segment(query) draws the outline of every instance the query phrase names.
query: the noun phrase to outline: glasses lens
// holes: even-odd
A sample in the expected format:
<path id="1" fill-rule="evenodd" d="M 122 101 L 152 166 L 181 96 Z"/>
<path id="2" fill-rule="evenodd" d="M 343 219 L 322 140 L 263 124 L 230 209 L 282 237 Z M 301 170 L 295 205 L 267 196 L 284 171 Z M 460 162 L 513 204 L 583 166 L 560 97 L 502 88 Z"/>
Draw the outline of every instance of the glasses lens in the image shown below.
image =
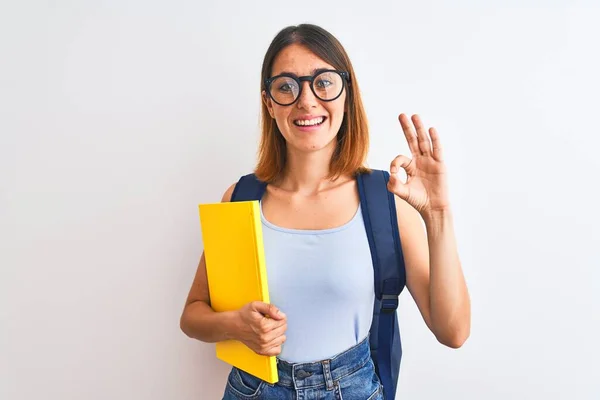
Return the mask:
<path id="1" fill-rule="evenodd" d="M 315 94 L 322 100 L 331 100 L 337 98 L 341 93 L 343 89 L 343 80 L 341 75 L 335 72 L 326 71 L 321 73 L 316 76 L 313 82 L 313 86 Z"/>
<path id="2" fill-rule="evenodd" d="M 291 104 L 297 99 L 299 91 L 299 87 L 297 81 L 290 77 L 282 76 L 284 77 L 279 77 L 272 81 L 270 87 L 270 91 L 271 95 L 277 103 L 284 104 Z"/>

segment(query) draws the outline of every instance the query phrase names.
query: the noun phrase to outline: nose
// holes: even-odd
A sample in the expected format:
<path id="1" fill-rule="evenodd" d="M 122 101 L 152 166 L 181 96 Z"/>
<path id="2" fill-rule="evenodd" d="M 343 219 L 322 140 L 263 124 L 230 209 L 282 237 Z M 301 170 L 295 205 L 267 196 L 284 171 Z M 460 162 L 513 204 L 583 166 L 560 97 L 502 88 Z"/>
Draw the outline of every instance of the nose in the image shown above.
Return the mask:
<path id="1" fill-rule="evenodd" d="M 318 100 L 312 91 L 310 87 L 310 82 L 304 80 L 303 84 L 302 91 L 297 101 L 298 108 L 302 108 L 308 110 L 317 106 Z"/>

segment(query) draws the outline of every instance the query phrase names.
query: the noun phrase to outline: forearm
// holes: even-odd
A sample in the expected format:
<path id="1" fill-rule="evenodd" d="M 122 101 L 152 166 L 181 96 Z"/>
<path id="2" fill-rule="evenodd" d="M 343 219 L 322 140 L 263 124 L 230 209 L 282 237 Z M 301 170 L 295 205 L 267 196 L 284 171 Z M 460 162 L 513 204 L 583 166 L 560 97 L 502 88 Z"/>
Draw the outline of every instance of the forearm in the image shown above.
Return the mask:
<path id="1" fill-rule="evenodd" d="M 237 338 L 239 319 L 238 313 L 234 311 L 220 312 L 216 312 L 206 303 L 202 301 L 195 301 L 186 307 L 181 317 L 180 324 L 181 329 L 187 336 L 204 342 L 213 343 Z"/>
<path id="2" fill-rule="evenodd" d="M 430 265 L 430 308 L 432 328 L 438 340 L 451 347 L 460 347 L 470 334 L 470 300 L 458 253 L 451 211 L 448 211 L 429 214 L 424 218 L 427 230 Z"/>

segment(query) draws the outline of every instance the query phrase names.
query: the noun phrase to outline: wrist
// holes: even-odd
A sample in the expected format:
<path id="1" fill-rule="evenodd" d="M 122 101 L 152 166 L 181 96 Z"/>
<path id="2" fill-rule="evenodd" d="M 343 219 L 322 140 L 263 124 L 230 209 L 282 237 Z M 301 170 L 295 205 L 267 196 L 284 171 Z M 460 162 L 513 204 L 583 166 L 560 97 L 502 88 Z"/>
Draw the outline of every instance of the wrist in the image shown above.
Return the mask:
<path id="1" fill-rule="evenodd" d="M 239 334 L 240 330 L 241 322 L 240 314 L 238 310 L 232 311 L 227 311 L 223 313 L 224 319 L 224 327 L 223 332 L 226 340 L 239 340 Z"/>
<path id="2" fill-rule="evenodd" d="M 450 209 L 445 209 L 441 210 L 429 211 L 422 215 L 428 234 L 438 234 L 443 232 L 449 228 L 451 228 L 453 224 L 452 219 L 452 214 Z"/>
<path id="3" fill-rule="evenodd" d="M 421 216 L 426 223 L 434 223 L 438 221 L 442 221 L 450 219 L 452 215 L 451 209 L 449 207 L 444 209 L 430 210 L 424 211 Z"/>

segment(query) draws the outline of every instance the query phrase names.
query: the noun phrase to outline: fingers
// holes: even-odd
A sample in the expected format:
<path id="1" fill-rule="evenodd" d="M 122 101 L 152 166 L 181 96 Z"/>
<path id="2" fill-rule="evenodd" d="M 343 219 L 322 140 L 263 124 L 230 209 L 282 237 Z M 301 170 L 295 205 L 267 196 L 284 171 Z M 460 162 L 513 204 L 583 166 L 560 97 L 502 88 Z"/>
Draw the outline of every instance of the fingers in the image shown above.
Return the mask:
<path id="1" fill-rule="evenodd" d="M 286 340 L 285 333 L 287 329 L 287 324 L 285 321 L 282 325 L 277 327 L 266 333 L 264 333 L 259 337 L 259 341 L 258 343 L 259 347 L 257 353 L 264 355 L 274 356 L 280 354 L 281 350 L 281 347 Z"/>
<path id="2" fill-rule="evenodd" d="M 415 167 L 413 163 L 413 160 L 403 155 L 399 155 L 391 162 L 390 169 L 390 177 L 387 186 L 388 190 L 397 195 L 403 199 L 406 199 L 409 193 L 406 184 L 402 182 L 400 178 L 397 174 L 400 168 L 403 168 L 406 172 L 408 178 L 415 174 Z"/>
<path id="3" fill-rule="evenodd" d="M 274 320 L 269 318 L 263 317 L 258 324 L 257 329 L 260 334 L 265 334 L 282 327 L 287 327 L 287 319 L 279 320 Z"/>
<path id="4" fill-rule="evenodd" d="M 403 155 L 399 155 L 391 162 L 390 167 L 390 173 L 392 174 L 396 174 L 399 170 L 401 168 L 407 170 L 412 161 L 411 159 Z"/>
<path id="5" fill-rule="evenodd" d="M 261 334 L 265 334 L 283 326 L 287 326 L 287 319 L 284 313 L 279 310 L 275 305 L 261 302 L 254 302 L 253 305 L 257 313 L 257 327 Z"/>
<path id="6" fill-rule="evenodd" d="M 255 311 L 256 311 L 264 316 L 271 318 L 275 320 L 281 320 L 285 318 L 285 314 L 280 311 L 277 307 L 272 304 L 269 304 L 261 302 L 256 301 L 252 303 L 252 305 Z"/>
<path id="7" fill-rule="evenodd" d="M 417 138 L 421 155 L 432 155 L 432 150 L 430 140 L 426 130 L 419 116 L 415 114 L 412 116 L 412 120 L 416 129 L 417 134 Z"/>
<path id="8" fill-rule="evenodd" d="M 284 325 L 276 328 L 265 334 L 261 337 L 261 344 L 267 345 L 269 344 L 274 345 L 272 344 L 277 344 L 278 340 L 283 336 L 284 338 L 287 328 L 287 324 Z"/>
<path id="9" fill-rule="evenodd" d="M 430 137 L 418 114 L 413 114 L 410 121 L 405 114 L 400 114 L 399 119 L 406 137 L 410 150 L 413 155 L 431 156 L 433 152 Z"/>
<path id="10" fill-rule="evenodd" d="M 387 189 L 401 198 L 405 200 L 407 199 L 410 193 L 408 187 L 405 183 L 401 182 L 400 178 L 396 175 L 391 175 L 387 185 Z"/>
<path id="11" fill-rule="evenodd" d="M 410 121 L 406 115 L 402 113 L 399 115 L 399 119 L 408 144 L 410 150 L 413 155 L 417 155 L 421 154 L 419 148 L 417 137 L 416 133 L 415 133 Z"/>
<path id="12" fill-rule="evenodd" d="M 433 156 L 437 161 L 443 161 L 443 151 L 439 137 L 439 136 L 436 129 L 432 127 L 429 131 L 431 138 L 432 142 Z"/>
<path id="13" fill-rule="evenodd" d="M 286 336 L 282 335 L 274 340 L 272 342 L 261 347 L 257 353 L 262 355 L 269 356 L 276 356 L 280 354 L 282 349 L 282 346 L 286 340 Z"/>
<path id="14" fill-rule="evenodd" d="M 280 354 L 282 345 L 286 339 L 285 333 L 287 329 L 287 316 L 274 305 L 258 301 L 254 301 L 245 305 L 240 314 L 244 323 L 244 333 L 239 339 L 257 354 L 273 356 Z"/>

